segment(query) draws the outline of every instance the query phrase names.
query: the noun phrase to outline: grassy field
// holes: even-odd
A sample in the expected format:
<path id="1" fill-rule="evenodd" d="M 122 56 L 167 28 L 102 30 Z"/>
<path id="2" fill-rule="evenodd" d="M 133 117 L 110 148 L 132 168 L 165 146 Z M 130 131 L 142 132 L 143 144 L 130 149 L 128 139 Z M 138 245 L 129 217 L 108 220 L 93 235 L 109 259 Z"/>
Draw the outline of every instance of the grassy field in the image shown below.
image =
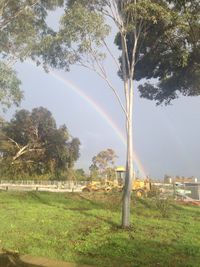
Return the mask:
<path id="1" fill-rule="evenodd" d="M 120 211 L 121 203 L 121 199 L 120 195 L 112 193 L 81 194 L 71 193 L 65 194 L 33 192 L 0 192 L 0 247 L 11 250 L 16 250 L 23 254 L 29 254 L 37 256 L 43 256 L 55 259 L 98 266 L 127 267 L 175 267 L 200 267 L 200 207 L 184 206 L 173 202 L 159 203 L 153 199 L 140 199 L 133 201 L 132 214 L 132 228 L 128 230 L 123 230 L 119 227 L 121 218 Z"/>

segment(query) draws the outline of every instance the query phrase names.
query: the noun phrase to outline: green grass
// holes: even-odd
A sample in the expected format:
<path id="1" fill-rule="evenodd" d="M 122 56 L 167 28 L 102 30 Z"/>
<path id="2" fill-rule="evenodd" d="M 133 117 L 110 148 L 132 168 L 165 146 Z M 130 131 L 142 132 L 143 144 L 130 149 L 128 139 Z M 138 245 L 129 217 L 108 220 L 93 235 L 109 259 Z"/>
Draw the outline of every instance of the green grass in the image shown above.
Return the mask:
<path id="1" fill-rule="evenodd" d="M 102 193 L 90 194 L 81 194 L 71 193 L 65 194 L 33 192 L 6 192 L 0 192 L 0 246 L 9 250 L 16 250 L 23 254 L 29 254 L 37 256 L 43 256 L 55 259 L 98 266 L 127 267 L 200 267 L 200 207 L 185 206 L 171 202 L 166 205 L 167 212 L 163 213 L 154 199 L 140 199 L 132 202 L 132 227 L 128 230 L 124 230 L 120 229 L 121 214 L 121 198 L 119 194 L 106 194 Z"/>

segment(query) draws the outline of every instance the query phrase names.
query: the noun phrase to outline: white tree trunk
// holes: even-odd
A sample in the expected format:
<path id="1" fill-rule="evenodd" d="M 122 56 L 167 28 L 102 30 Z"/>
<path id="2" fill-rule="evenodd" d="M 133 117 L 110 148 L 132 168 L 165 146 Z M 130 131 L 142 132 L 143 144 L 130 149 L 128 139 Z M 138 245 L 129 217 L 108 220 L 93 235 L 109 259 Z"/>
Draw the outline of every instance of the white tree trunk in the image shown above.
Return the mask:
<path id="1" fill-rule="evenodd" d="M 128 88 L 128 94 L 127 113 L 126 124 L 127 144 L 127 152 L 126 171 L 125 184 L 123 193 L 122 214 L 122 228 L 126 228 L 130 227 L 131 223 L 130 217 L 131 205 L 131 195 L 132 191 L 133 175 L 133 130 L 132 124 L 134 123 L 132 122 L 133 118 L 133 91 L 132 82 L 130 82 Z"/>

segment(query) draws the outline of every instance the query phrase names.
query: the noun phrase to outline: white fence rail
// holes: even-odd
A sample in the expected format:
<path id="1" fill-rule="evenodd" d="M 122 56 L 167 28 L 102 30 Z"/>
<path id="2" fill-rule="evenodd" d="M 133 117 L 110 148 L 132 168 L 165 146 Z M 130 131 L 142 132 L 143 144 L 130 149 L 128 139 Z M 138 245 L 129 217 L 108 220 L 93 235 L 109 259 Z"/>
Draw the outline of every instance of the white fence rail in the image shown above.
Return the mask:
<path id="1" fill-rule="evenodd" d="M 85 181 L 81 181 L 81 182 L 69 180 L 70 181 L 58 181 L 54 180 L 50 181 L 44 180 L 0 180 L 0 189 L 3 190 L 11 190 L 30 191 L 34 190 L 39 191 L 43 191 L 62 192 L 78 192 L 82 190 L 82 188 L 86 183 Z"/>

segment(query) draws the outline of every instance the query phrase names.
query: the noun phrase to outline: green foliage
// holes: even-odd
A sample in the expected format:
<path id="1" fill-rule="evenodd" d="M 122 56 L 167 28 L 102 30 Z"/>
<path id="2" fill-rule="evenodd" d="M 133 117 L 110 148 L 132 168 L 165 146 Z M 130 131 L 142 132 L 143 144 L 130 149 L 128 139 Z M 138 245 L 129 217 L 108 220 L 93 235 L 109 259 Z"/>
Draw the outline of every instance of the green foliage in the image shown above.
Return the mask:
<path id="1" fill-rule="evenodd" d="M 161 199 L 158 195 L 156 198 L 156 206 L 160 213 L 163 218 L 165 218 L 169 217 L 170 213 L 170 199 Z"/>
<path id="2" fill-rule="evenodd" d="M 75 172 L 75 179 L 79 181 L 88 181 L 89 179 L 90 178 L 86 175 L 84 170 L 82 169 L 76 169 Z"/>
<path id="3" fill-rule="evenodd" d="M 138 80 L 145 78 L 149 81 L 139 86 L 140 95 L 145 98 L 156 101 L 158 105 L 163 103 L 168 104 L 174 99 L 178 97 L 180 93 L 187 96 L 192 96 L 199 95 L 200 91 L 200 31 L 200 5 L 199 1 L 165 1 L 144 0 L 129 4 L 125 9 L 127 16 L 127 44 L 130 63 L 134 56 L 135 63 L 135 71 L 133 79 Z M 137 36 L 137 47 L 135 55 L 132 54 L 133 49 L 136 39 L 135 33 L 139 33 Z M 116 38 L 116 43 L 121 50 L 122 48 L 119 34 Z M 149 80 L 153 78 L 155 80 Z"/>
<path id="4" fill-rule="evenodd" d="M 122 230 L 119 226 L 121 194 L 104 194 L 102 193 L 88 194 L 86 199 L 83 194 L 63 194 L 35 192 L 11 192 L 0 192 L 0 217 L 2 218 L 0 226 L 0 238 L 1 242 L 0 247 L 10 250 L 16 250 L 23 254 L 27 254 L 35 256 L 44 257 L 73 262 L 77 265 L 87 264 L 96 266 L 121 267 L 137 267 L 141 266 L 148 267 L 161 266 L 159 267 L 173 266 L 180 267 L 185 266 L 199 267 L 200 249 L 199 233 L 200 229 L 199 219 L 200 213 L 199 207 L 186 206 L 173 203 L 169 206 L 171 210 L 169 218 L 162 218 L 156 207 L 154 199 L 141 199 L 131 204 L 134 209 L 131 219 L 133 227 L 128 230 Z"/>
<path id="5" fill-rule="evenodd" d="M 20 87 L 20 82 L 16 75 L 15 71 L 13 71 L 11 67 L 18 59 L 23 60 L 31 56 L 32 51 L 39 40 L 43 39 L 44 34 L 46 34 L 51 31 L 46 22 L 48 11 L 53 10 L 59 6 L 63 6 L 63 0 L 48 0 L 50 1 L 42 0 L 1 0 L 0 3 L 0 74 L 0 102 L 4 109 L 9 107 L 13 104 L 19 104 L 23 96 Z"/>
<path id="6" fill-rule="evenodd" d="M 99 171 L 98 167 L 94 164 L 91 164 L 89 168 L 90 172 L 90 179 L 92 180 L 96 180 L 100 178 Z"/>
<path id="7" fill-rule="evenodd" d="M 9 108 L 13 103 L 18 106 L 23 97 L 22 91 L 20 89 L 21 82 L 20 81 L 17 77 L 16 74 L 16 72 L 11 69 L 11 68 L 1 61 L 0 62 L 0 102 L 4 110 L 7 108 Z"/>
<path id="8" fill-rule="evenodd" d="M 73 163 L 79 158 L 79 147 L 80 143 L 77 138 L 70 138 L 68 131 L 65 125 L 61 126 L 57 128 L 56 123 L 50 111 L 42 107 L 38 108 L 35 108 L 30 112 L 26 110 L 19 110 L 11 121 L 2 126 L 0 138 L 1 137 L 0 149 L 1 153 L 1 175 L 5 177 L 11 177 L 12 179 L 23 178 L 27 179 L 26 176 L 41 175 L 49 174 L 55 178 L 53 179 L 59 179 L 63 171 L 73 167 Z"/>
<path id="9" fill-rule="evenodd" d="M 12 0 L 2 0 L 0 4 L 0 12 L 1 16 L 0 23 L 0 51 L 4 56 L 9 56 L 14 55 L 14 56 L 22 59 L 27 56 L 31 54 L 31 50 L 37 41 L 46 33 L 50 30 L 46 23 L 46 19 L 49 10 L 53 10 L 57 7 L 63 5 L 64 0 L 52 0 L 48 1 L 44 0 L 22 0 L 18 1 Z"/>
<path id="10" fill-rule="evenodd" d="M 103 46 L 103 41 L 109 33 L 109 27 L 105 23 L 102 15 L 96 11 L 94 7 L 96 4 L 89 1 L 86 5 L 84 1 L 69 1 L 68 6 L 60 20 L 60 28 L 58 32 L 49 31 L 40 42 L 39 41 L 32 51 L 32 57 L 36 60 L 38 64 L 42 64 L 47 70 L 48 66 L 69 70 L 70 64 L 79 63 L 83 65 L 87 65 L 87 63 L 93 61 L 94 65 L 96 60 L 104 60 L 105 54 L 98 49 Z M 93 8 L 89 5 L 92 4 Z"/>
<path id="11" fill-rule="evenodd" d="M 151 186 L 151 190 L 148 192 L 147 193 L 148 198 L 159 198 L 160 194 L 160 192 L 159 188 L 153 185 Z"/>
<path id="12" fill-rule="evenodd" d="M 114 168 L 114 164 L 117 157 L 117 156 L 113 150 L 112 149 L 108 149 L 98 153 L 97 155 L 92 158 L 92 165 L 90 166 L 91 176 L 95 178 L 93 179 L 102 178 L 114 178 L 115 174 Z"/>

